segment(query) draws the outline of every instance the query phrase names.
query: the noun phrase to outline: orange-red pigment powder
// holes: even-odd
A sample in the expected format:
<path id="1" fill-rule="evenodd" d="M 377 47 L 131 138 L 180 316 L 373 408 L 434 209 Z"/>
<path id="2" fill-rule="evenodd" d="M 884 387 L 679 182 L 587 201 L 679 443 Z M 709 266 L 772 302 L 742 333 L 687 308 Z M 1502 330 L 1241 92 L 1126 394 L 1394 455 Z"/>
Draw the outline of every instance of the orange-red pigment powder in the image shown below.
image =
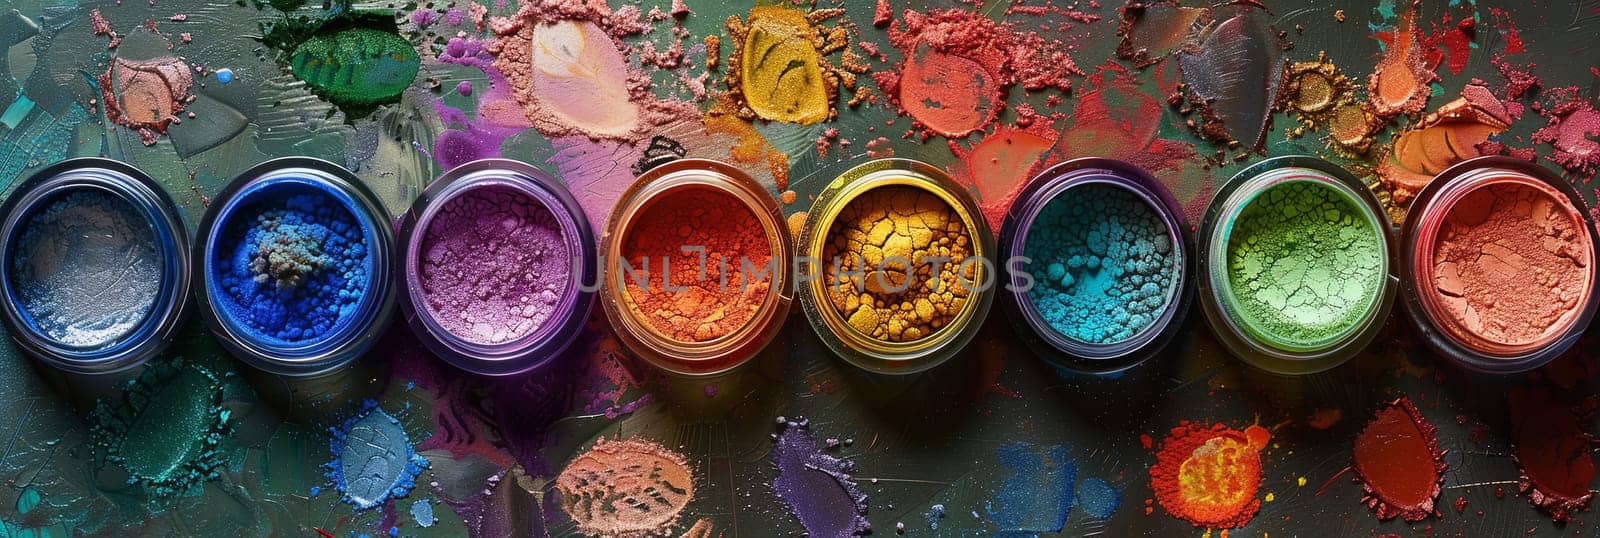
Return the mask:
<path id="1" fill-rule="evenodd" d="M 670 339 L 682 342 L 705 342 L 732 334 L 748 324 L 767 297 L 771 281 L 771 248 L 767 236 L 755 213 L 731 194 L 707 188 L 688 187 L 665 192 L 648 204 L 635 219 L 636 224 L 625 233 L 621 254 L 634 272 L 623 274 L 626 306 L 634 316 Z M 639 282 L 647 273 L 648 279 L 642 288 Z M 704 247 L 703 265 L 699 247 Z"/>

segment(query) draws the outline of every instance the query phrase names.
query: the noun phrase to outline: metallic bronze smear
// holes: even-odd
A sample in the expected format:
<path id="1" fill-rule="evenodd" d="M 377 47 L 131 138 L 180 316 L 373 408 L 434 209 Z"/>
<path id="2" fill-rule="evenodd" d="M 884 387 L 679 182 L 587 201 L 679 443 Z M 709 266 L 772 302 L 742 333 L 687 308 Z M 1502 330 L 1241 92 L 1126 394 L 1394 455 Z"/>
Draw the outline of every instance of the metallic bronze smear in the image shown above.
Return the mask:
<path id="1" fill-rule="evenodd" d="M 1332 119 L 1339 105 L 1348 104 L 1354 101 L 1354 84 L 1320 51 L 1316 60 L 1291 63 L 1286 69 L 1282 85 L 1275 104 L 1275 110 L 1291 113 L 1302 124 L 1287 131 L 1291 138 L 1303 136 L 1307 130 L 1325 128 Z"/>
<path id="2" fill-rule="evenodd" d="M 1172 1 L 1143 2 L 1138 0 L 1131 0 L 1119 10 L 1122 18 L 1117 33 L 1122 39 L 1116 52 L 1118 56 L 1130 62 L 1136 67 L 1144 67 L 1155 64 L 1179 48 L 1193 27 L 1210 25 L 1212 13 L 1209 8 L 1183 7 Z"/>
<path id="3" fill-rule="evenodd" d="M 1231 145 L 1236 141 L 1251 150 L 1262 149 L 1281 75 L 1280 60 L 1281 49 L 1271 31 L 1249 10 L 1237 15 L 1205 26 L 1193 35 L 1177 56 L 1188 100 L 1201 112 L 1203 122 L 1198 128 L 1202 137 Z"/>

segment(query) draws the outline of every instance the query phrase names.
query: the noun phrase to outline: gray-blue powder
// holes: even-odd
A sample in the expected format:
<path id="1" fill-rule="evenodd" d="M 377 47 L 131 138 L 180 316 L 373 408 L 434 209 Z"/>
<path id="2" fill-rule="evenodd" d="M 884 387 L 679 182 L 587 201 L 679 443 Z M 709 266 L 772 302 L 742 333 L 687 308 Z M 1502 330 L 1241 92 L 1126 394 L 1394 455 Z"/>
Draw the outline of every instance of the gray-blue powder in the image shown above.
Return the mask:
<path id="1" fill-rule="evenodd" d="M 146 319 L 160 291 L 163 263 L 151 224 L 128 202 L 111 194 L 93 190 L 78 190 L 64 194 L 30 217 L 21 231 L 11 269 L 19 308 L 28 315 L 41 334 L 64 346 L 90 347 L 108 344 L 131 333 Z"/>

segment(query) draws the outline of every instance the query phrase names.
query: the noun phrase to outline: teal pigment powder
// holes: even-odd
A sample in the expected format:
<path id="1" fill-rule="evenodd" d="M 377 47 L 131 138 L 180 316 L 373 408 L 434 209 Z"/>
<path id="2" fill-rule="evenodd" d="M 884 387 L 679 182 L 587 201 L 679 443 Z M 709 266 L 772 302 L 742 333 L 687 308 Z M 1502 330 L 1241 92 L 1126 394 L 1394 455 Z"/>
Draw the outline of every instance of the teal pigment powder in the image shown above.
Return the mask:
<path id="1" fill-rule="evenodd" d="M 1028 228 L 1022 254 L 1032 260 L 1028 267 L 1035 281 L 1028 293 L 1029 302 L 1050 327 L 1067 338 L 1089 344 L 1113 344 L 1133 339 L 1159 319 L 1174 296 L 1182 262 L 1166 225 L 1150 204 L 1128 189 L 1106 184 L 1086 184 L 1066 189 L 1048 201 Z"/>
<path id="2" fill-rule="evenodd" d="M 160 290 L 164 267 L 151 224 L 130 202 L 99 190 L 77 190 L 60 196 L 29 218 L 19 237 L 11 271 L 18 308 L 27 314 L 38 331 L 61 345 L 85 347 L 108 344 L 133 332 L 147 318 Z"/>
<path id="3" fill-rule="evenodd" d="M 239 208 L 222 217 L 227 221 L 213 255 L 212 276 L 223 307 L 236 322 L 258 339 L 293 345 L 314 343 L 341 329 L 359 308 L 368 289 L 373 262 L 366 231 L 346 204 L 318 188 L 301 185 L 282 185 L 257 192 Z"/>

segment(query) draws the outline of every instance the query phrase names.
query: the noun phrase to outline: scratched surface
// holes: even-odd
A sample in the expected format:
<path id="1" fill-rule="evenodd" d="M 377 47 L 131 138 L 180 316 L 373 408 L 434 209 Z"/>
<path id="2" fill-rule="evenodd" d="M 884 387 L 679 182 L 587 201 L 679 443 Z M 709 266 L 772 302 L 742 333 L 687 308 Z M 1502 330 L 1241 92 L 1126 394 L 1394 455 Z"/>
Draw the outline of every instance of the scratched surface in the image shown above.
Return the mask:
<path id="1" fill-rule="evenodd" d="M 1522 381 L 1481 379 L 1439 369 L 1398 317 L 1367 353 L 1331 373 L 1293 380 L 1252 372 L 1227 356 L 1194 311 L 1176 344 L 1144 366 L 1114 380 L 1061 376 L 1015 343 L 1010 324 L 993 314 L 976 342 L 949 364 L 912 380 L 864 378 L 830 355 L 796 308 L 783 338 L 750 370 L 718 387 L 721 398 L 706 402 L 697 383 L 622 383 L 615 408 L 650 397 L 630 413 L 596 411 L 582 392 L 546 402 L 563 411 L 537 452 L 551 466 L 519 479 L 488 457 L 425 453 L 433 463 L 410 496 L 386 509 L 357 512 L 330 493 L 321 465 L 329 460 L 327 428 L 349 412 L 286 421 L 238 376 L 225 376 L 225 406 L 233 412 L 236 428 L 222 443 L 219 476 L 179 496 L 156 501 L 129 496 L 120 484 L 101 475 L 90 448 L 90 418 L 50 388 L 11 344 L 0 348 L 0 457 L 0 516 L 6 532 L 221 536 L 248 535 L 380 534 L 398 521 L 400 535 L 459 536 L 470 529 L 445 501 L 489 496 L 488 509 L 515 513 L 518 532 L 573 533 L 572 523 L 529 507 L 555 505 L 551 472 L 599 436 L 645 437 L 685 454 L 696 472 L 698 493 L 684 521 L 708 518 L 716 531 L 731 536 L 798 535 L 803 530 L 771 493 L 774 417 L 808 417 L 815 437 L 854 440 L 837 452 L 855 463 L 855 479 L 868 495 L 874 534 L 891 535 L 899 522 L 913 535 L 988 535 L 998 531 L 987 511 L 1009 473 L 996 454 L 999 447 L 1020 442 L 1035 450 L 1064 445 L 1077 467 L 1077 478 L 1102 478 L 1121 493 L 1121 504 L 1105 521 L 1072 509 L 1061 535 L 1182 535 L 1204 531 L 1146 506 L 1153 455 L 1140 434 L 1157 438 L 1183 420 L 1271 426 L 1273 442 L 1264 453 L 1260 513 L 1237 533 L 1252 535 L 1424 535 L 1592 534 L 1589 511 L 1560 527 L 1516 493 L 1517 469 L 1509 454 L 1505 388 Z M 474 99 L 426 87 L 431 78 L 447 91 L 461 81 L 488 82 L 479 69 L 428 62 L 400 101 L 352 122 L 269 59 L 258 37 L 267 12 L 229 2 L 0 0 L 0 19 L 11 9 L 38 26 L 36 34 L 13 24 L 0 33 L 0 101 L 23 92 L 38 105 L 17 124 L 0 125 L 0 182 L 9 186 L 33 167 L 71 156 L 103 155 L 135 163 L 162 181 L 183 207 L 191 228 L 202 210 L 202 197 L 215 194 L 233 175 L 269 157 L 307 154 L 353 168 L 396 213 L 441 169 L 426 152 L 445 125 L 433 101 L 467 107 Z M 243 124 L 238 133 L 195 153 L 198 136 L 177 129 L 151 147 L 142 144 L 136 132 L 105 122 L 88 79 L 104 70 L 105 39 L 93 36 L 88 12 L 96 7 L 126 35 L 118 55 L 156 54 L 163 45 L 134 30 L 146 20 L 187 14 L 186 22 L 161 22 L 163 32 L 193 34 L 176 52 L 195 65 L 233 68 L 239 79 L 227 86 L 197 75 L 195 111 Z M 1409 395 L 1438 429 L 1448 465 L 1440 516 L 1421 523 L 1380 522 L 1361 504 L 1361 488 L 1344 476 L 1317 490 L 1350 463 L 1352 439 L 1378 404 Z M 881 103 L 842 109 L 838 120 L 812 126 L 760 125 L 769 142 L 790 154 L 791 187 L 804 202 L 836 173 L 865 157 L 866 141 L 885 135 L 897 155 L 953 167 L 958 158 L 942 139 L 901 139 L 910 122 Z M 1576 86 L 1591 100 L 1600 92 L 1597 2 L 1484 2 L 1476 8 L 1503 7 L 1516 21 L 1545 87 Z M 1372 2 L 1270 2 L 1272 27 L 1289 32 L 1291 60 L 1311 60 L 1321 50 L 1351 76 L 1364 81 L 1382 50 L 1367 24 L 1381 20 Z M 485 414 L 484 396 L 441 399 L 397 374 L 379 379 L 381 405 L 399 418 L 415 442 L 436 433 L 435 416 Z M 1088 72 L 1115 60 L 1117 5 L 1077 6 L 1103 20 L 1061 29 L 1062 15 L 1006 15 L 1002 1 L 978 8 L 995 17 L 1029 17 L 1071 39 L 1077 64 Z M 239 370 L 195 320 L 170 353 L 224 374 Z M 1500 49 L 1503 36 L 1480 25 L 1469 62 L 1459 75 L 1440 69 L 1445 94 L 1453 94 L 1470 79 L 1494 76 L 1488 51 Z M 682 23 L 694 37 L 722 33 L 726 15 L 747 13 L 748 4 L 690 1 L 695 13 Z M 559 149 L 530 129 L 506 140 L 503 154 L 549 169 Z M 1280 113 L 1267 133 L 1267 154 L 1331 154 L 1316 137 L 1284 138 L 1292 120 Z M 1182 195 L 1229 176 L 1241 166 L 1188 166 L 1161 179 Z M 896 56 L 883 31 L 872 27 L 872 3 L 847 2 L 856 37 Z M 1188 132 L 1178 111 L 1163 105 L 1159 137 L 1196 144 L 1203 156 L 1213 147 Z M 420 529 L 407 511 L 414 499 L 434 499 L 438 524 Z M 830 127 L 855 143 L 817 156 L 814 142 Z M 1307 416 L 1337 408 L 1344 418 L 1325 430 L 1307 426 Z M 1164 103 L 1151 70 L 1135 71 L 1145 95 Z M 690 147 L 691 155 L 726 158 L 727 147 Z M 925 514 L 937 503 L 948 511 L 933 531 Z M 1081 89 L 1054 108 L 1069 115 L 1081 102 Z M 1059 142 L 1052 151 L 1073 158 L 1085 150 Z M 1541 119 L 1516 124 L 1510 134 L 1527 135 Z M 441 400 L 463 407 L 440 414 Z M 1335 23 L 1334 10 L 1344 9 L 1348 22 Z"/>

